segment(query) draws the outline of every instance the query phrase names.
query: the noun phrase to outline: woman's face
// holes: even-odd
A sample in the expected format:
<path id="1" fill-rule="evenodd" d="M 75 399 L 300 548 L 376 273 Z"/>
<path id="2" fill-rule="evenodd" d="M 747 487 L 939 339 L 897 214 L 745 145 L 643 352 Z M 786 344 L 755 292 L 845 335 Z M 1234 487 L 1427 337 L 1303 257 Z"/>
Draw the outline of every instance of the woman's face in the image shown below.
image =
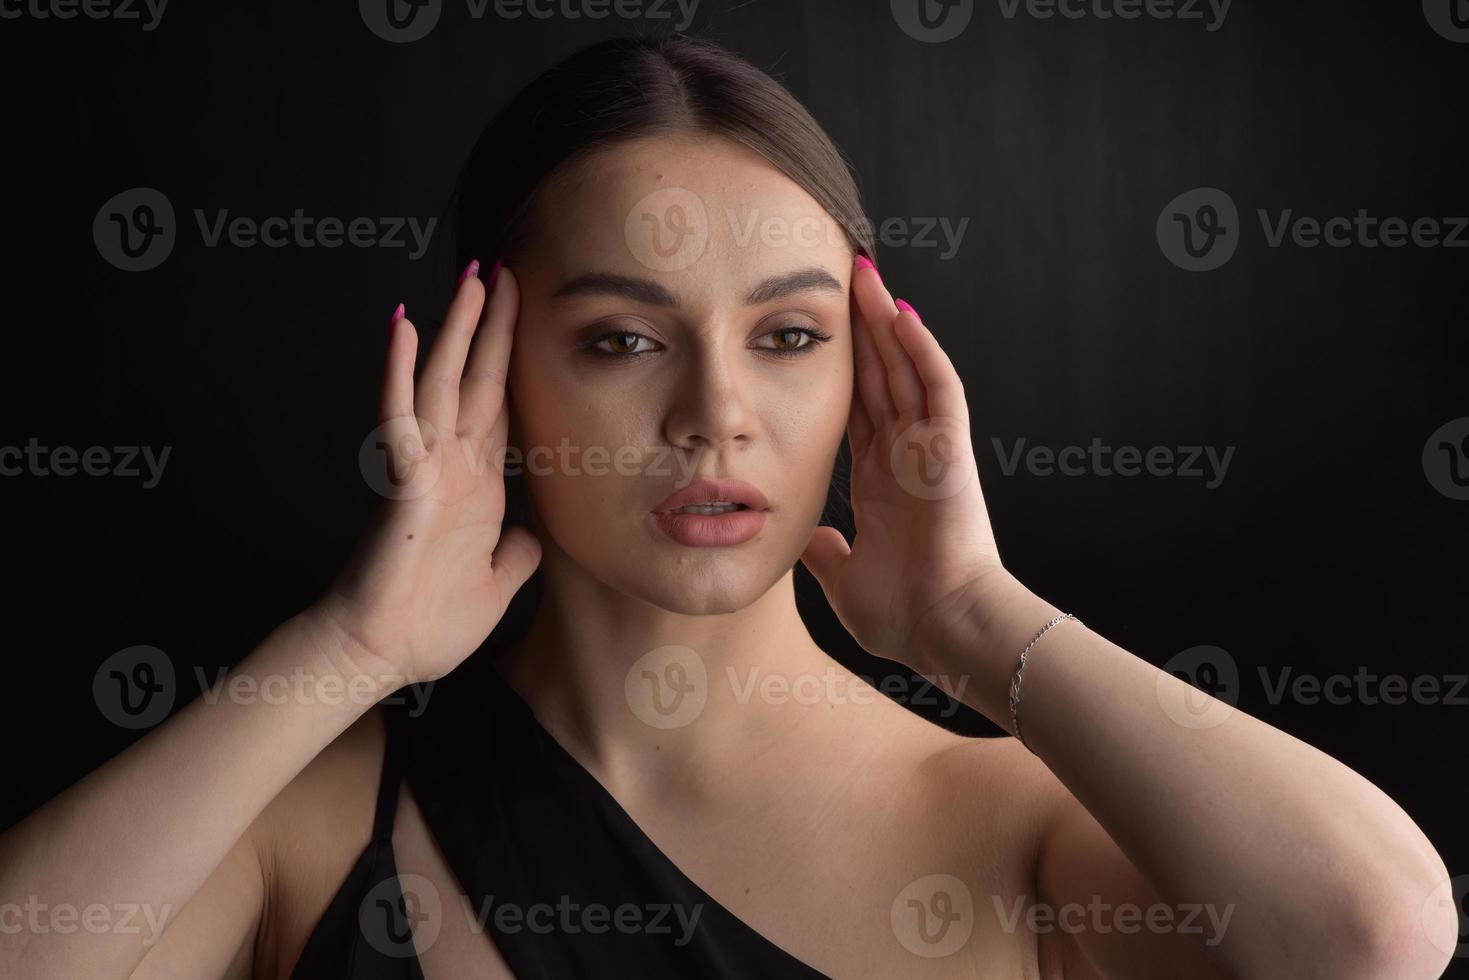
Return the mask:
<path id="1" fill-rule="evenodd" d="M 544 533 L 586 573 L 611 588 L 684 615 L 729 612 L 751 604 L 795 565 L 819 519 L 850 408 L 853 379 L 849 293 L 853 251 L 838 224 L 803 190 L 755 152 L 714 137 L 678 137 L 624 144 L 600 152 L 559 176 L 544 194 L 536 246 L 512 265 L 522 293 L 509 376 L 513 441 L 522 453 L 526 485 Z M 705 481 L 744 481 L 761 494 L 732 514 L 670 513 L 669 495 Z"/>

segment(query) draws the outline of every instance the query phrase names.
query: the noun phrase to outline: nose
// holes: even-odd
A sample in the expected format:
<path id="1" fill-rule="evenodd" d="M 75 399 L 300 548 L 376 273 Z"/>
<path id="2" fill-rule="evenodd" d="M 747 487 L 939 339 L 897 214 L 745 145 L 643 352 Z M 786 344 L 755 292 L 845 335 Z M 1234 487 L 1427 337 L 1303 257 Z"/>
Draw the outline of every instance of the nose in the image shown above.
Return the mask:
<path id="1" fill-rule="evenodd" d="M 739 355 L 744 349 L 730 350 L 728 344 L 705 339 L 686 348 L 675 375 L 665 422 L 665 436 L 671 446 L 692 450 L 744 449 L 755 438 L 757 421 L 751 403 L 749 380 L 742 374 Z"/>

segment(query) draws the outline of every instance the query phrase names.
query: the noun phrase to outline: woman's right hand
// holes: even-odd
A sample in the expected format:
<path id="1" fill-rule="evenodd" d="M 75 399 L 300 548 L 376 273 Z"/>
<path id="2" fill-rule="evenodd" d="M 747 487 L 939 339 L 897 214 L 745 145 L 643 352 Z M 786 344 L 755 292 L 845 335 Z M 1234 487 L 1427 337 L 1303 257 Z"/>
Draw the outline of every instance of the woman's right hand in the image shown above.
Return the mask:
<path id="1" fill-rule="evenodd" d="M 501 267 L 488 302 L 475 265 L 463 276 L 416 385 L 413 377 L 418 341 L 412 322 L 394 313 L 382 386 L 377 447 L 385 457 L 386 479 L 377 482 L 385 498 L 371 527 L 336 581 L 309 612 L 340 633 L 351 661 L 343 671 L 405 676 L 407 683 L 431 681 L 449 672 L 481 645 L 540 561 L 541 543 L 524 527 L 503 527 L 506 503 L 502 465 L 509 426 L 505 387 L 518 303 L 518 282 Z"/>

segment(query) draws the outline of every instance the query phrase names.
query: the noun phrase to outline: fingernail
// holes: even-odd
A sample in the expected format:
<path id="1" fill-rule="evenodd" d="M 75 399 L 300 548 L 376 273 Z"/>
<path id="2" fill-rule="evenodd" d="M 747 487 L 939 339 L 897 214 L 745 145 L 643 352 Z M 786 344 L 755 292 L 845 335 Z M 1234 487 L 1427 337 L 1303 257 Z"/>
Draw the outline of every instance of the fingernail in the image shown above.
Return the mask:
<path id="1" fill-rule="evenodd" d="M 912 313 L 917 318 L 922 319 L 914 307 L 904 300 L 900 298 L 895 298 L 894 302 L 898 309 L 904 311 Z"/>
<path id="2" fill-rule="evenodd" d="M 405 307 L 403 303 L 399 303 L 395 309 L 390 320 L 390 326 L 394 325 L 400 319 L 405 315 Z"/>
<path id="3" fill-rule="evenodd" d="M 478 260 L 474 258 L 461 273 L 456 281 L 456 290 L 467 279 L 477 275 L 480 268 L 480 264 Z"/>
<path id="4" fill-rule="evenodd" d="M 856 264 L 859 269 L 875 269 L 874 263 L 864 255 L 858 254 L 856 257 Z"/>
<path id="5" fill-rule="evenodd" d="M 500 271 L 503 265 L 503 259 L 496 259 L 490 270 L 487 279 L 487 291 L 493 291 L 497 279 Z"/>

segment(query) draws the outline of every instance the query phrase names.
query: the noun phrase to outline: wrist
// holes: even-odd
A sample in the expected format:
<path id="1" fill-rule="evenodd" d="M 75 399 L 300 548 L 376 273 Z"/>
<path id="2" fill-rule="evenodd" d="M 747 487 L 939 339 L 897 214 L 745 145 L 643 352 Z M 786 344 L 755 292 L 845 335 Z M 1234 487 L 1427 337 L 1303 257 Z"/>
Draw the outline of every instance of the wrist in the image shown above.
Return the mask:
<path id="1" fill-rule="evenodd" d="M 288 623 L 292 631 L 300 638 L 313 662 L 320 671 L 369 694 L 375 701 L 414 681 L 404 671 L 364 642 L 361 631 L 344 609 L 328 598 L 323 598 L 295 616 Z"/>
<path id="2" fill-rule="evenodd" d="M 1020 652 L 1040 628 L 1061 612 L 1054 604 L 1040 598 L 1005 569 L 1000 570 L 972 583 L 934 608 L 925 620 L 928 627 L 918 645 L 921 657 L 934 673 L 968 678 L 962 690 L 964 702 L 1006 730 L 1011 731 L 1009 704 L 1010 683 L 1018 664 Z"/>

